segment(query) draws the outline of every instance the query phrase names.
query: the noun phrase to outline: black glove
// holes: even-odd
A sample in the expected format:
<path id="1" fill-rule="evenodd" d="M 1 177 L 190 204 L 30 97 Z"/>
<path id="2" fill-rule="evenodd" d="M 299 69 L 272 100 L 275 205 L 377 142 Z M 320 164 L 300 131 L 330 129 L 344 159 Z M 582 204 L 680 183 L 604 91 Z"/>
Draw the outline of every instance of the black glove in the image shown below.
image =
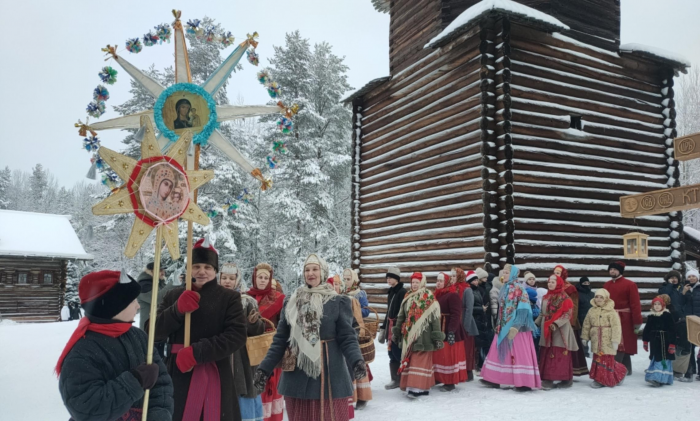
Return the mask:
<path id="1" fill-rule="evenodd" d="M 364 360 L 359 360 L 361 361 L 357 362 L 353 368 L 353 375 L 355 380 L 359 380 L 367 376 L 367 368 Z"/>
<path id="2" fill-rule="evenodd" d="M 446 339 L 449 345 L 454 345 L 455 341 L 455 333 L 453 332 L 448 332 L 447 335 Z"/>
<path id="3" fill-rule="evenodd" d="M 152 388 L 155 384 L 158 378 L 159 372 L 159 368 L 158 364 L 148 364 L 144 363 L 129 371 L 139 382 L 144 390 Z"/>
<path id="4" fill-rule="evenodd" d="M 438 350 L 444 348 L 444 342 L 442 341 L 434 341 L 435 348 Z"/>
<path id="5" fill-rule="evenodd" d="M 264 390 L 267 382 L 270 376 L 260 369 L 255 372 L 253 383 L 255 390 L 257 395 L 261 394 Z"/>

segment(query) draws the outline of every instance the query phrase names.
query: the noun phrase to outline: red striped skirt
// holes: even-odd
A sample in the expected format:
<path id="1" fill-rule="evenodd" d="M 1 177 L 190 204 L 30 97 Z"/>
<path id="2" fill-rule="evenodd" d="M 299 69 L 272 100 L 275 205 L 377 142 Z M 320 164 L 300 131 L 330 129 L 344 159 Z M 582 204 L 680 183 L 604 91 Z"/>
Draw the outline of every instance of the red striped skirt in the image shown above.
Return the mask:
<path id="1" fill-rule="evenodd" d="M 285 397 L 284 400 L 286 405 L 288 418 L 289 421 L 308 421 L 312 420 L 316 421 L 321 419 L 321 404 L 320 400 L 313 400 Z M 331 411 L 333 411 L 334 421 L 349 421 L 349 417 L 348 398 L 340 398 L 331 400 L 324 400 L 323 416 L 325 421 L 331 421 Z"/>
<path id="2" fill-rule="evenodd" d="M 435 383 L 433 368 L 433 352 L 412 352 L 409 360 L 408 367 L 403 370 L 401 374 L 400 387 L 403 392 L 407 389 L 426 391 L 436 384 Z"/>
<path id="3" fill-rule="evenodd" d="M 460 342 L 450 345 L 445 341 L 443 349 L 433 351 L 433 366 L 435 382 L 448 385 L 452 385 L 467 381 L 467 366 L 465 354 L 465 346 Z"/>
<path id="4" fill-rule="evenodd" d="M 281 377 L 282 371 L 279 367 L 273 370 L 273 375 L 269 378 L 264 391 L 261 395 L 261 397 L 263 408 L 264 421 L 282 421 L 284 413 L 284 400 L 278 391 L 278 385 Z"/>
<path id="5" fill-rule="evenodd" d="M 590 371 L 590 378 L 607 387 L 613 387 L 619 384 L 626 377 L 627 371 L 626 367 L 621 363 L 617 362 L 614 355 L 594 355 Z"/>

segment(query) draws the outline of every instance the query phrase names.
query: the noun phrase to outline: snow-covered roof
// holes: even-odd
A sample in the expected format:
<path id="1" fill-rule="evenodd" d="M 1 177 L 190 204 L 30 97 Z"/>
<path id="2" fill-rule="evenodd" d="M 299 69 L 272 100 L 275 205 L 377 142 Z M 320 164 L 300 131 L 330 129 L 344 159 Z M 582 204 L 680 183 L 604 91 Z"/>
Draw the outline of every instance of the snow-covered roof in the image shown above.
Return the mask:
<path id="1" fill-rule="evenodd" d="M 374 7 L 377 11 L 384 13 L 388 13 L 390 10 L 390 0 L 371 0 Z"/>
<path id="2" fill-rule="evenodd" d="M 341 101 L 341 103 L 350 103 L 355 99 L 362 96 L 376 87 L 391 79 L 390 75 L 371 80 L 359 89 L 350 94 L 350 95 Z"/>
<path id="3" fill-rule="evenodd" d="M 675 68 L 679 68 L 680 70 L 685 72 L 685 68 L 690 67 L 691 65 L 690 61 L 682 55 L 677 53 L 671 52 L 661 48 L 637 43 L 629 43 L 620 45 L 619 50 L 621 54 L 628 53 L 635 53 L 652 60 L 656 61 L 660 61 L 671 64 Z"/>
<path id="4" fill-rule="evenodd" d="M 434 48 L 444 44 L 455 38 L 468 30 L 475 24 L 488 14 L 493 13 L 499 13 L 506 14 L 518 20 L 534 23 L 551 31 L 561 31 L 571 29 L 559 20 L 542 12 L 511 0 L 482 0 L 482 1 L 467 9 L 463 12 L 446 27 L 442 32 L 427 43 L 424 48 L 430 47 Z"/>
<path id="5" fill-rule="evenodd" d="M 79 239 L 70 222 L 70 216 L 4 210 L 0 210 L 0 256 L 16 256 L 39 257 L 90 260 L 94 257 L 85 251 Z"/>
<path id="6" fill-rule="evenodd" d="M 684 234 L 694 241 L 698 243 L 700 243 L 700 231 L 691 227 L 685 226 L 684 227 Z"/>

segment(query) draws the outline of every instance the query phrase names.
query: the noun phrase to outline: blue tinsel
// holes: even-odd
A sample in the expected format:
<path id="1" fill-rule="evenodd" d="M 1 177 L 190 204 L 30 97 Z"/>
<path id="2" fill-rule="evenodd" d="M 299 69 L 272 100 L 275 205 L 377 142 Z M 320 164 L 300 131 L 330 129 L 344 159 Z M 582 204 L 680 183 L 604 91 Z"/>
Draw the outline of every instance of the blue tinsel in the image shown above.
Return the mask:
<path id="1" fill-rule="evenodd" d="M 86 108 L 87 113 L 88 113 L 91 117 L 98 118 L 104 114 L 105 112 L 106 107 L 104 101 L 93 101 L 88 104 Z"/>
<path id="2" fill-rule="evenodd" d="M 196 35 L 197 30 L 199 29 L 199 24 L 200 26 L 201 22 L 199 19 L 192 19 L 187 22 L 187 30 L 186 30 L 188 34 Z"/>
<path id="3" fill-rule="evenodd" d="M 92 136 L 84 138 L 84 148 L 89 152 L 97 151 L 99 149 L 100 145 L 100 140 L 95 136 Z"/>
<path id="4" fill-rule="evenodd" d="M 154 28 L 160 41 L 158 42 L 163 43 L 161 42 L 165 41 L 169 43 L 171 38 L 172 32 L 169 25 L 166 23 L 155 26 Z"/>
<path id="5" fill-rule="evenodd" d="M 155 34 L 149 31 L 148 33 L 143 36 L 143 44 L 148 47 L 155 45 L 159 41 L 159 37 Z"/>
<path id="6" fill-rule="evenodd" d="M 200 132 L 195 134 L 193 138 L 193 143 L 206 146 L 211 133 L 220 126 L 217 121 L 216 104 L 214 100 L 210 94 L 200 86 L 189 83 L 180 83 L 171 86 L 162 92 L 158 98 L 154 106 L 154 117 L 157 127 L 165 137 L 174 142 L 179 138 L 178 134 L 168 128 L 164 123 L 162 110 L 168 97 L 176 92 L 185 91 L 201 96 L 207 103 L 209 114 L 209 119 Z"/>

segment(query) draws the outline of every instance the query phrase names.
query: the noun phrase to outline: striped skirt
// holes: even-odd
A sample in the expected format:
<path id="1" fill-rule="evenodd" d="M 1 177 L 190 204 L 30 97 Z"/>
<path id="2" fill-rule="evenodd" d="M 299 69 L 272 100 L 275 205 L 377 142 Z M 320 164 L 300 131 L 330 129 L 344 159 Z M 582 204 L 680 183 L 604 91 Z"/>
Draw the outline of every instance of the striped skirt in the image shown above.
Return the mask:
<path id="1" fill-rule="evenodd" d="M 533 337 L 531 332 L 520 332 L 514 338 L 511 349 L 506 357 L 503 361 L 500 360 L 497 342 L 498 336 L 494 337 L 488 354 L 481 372 L 483 379 L 489 382 L 501 385 L 509 385 L 517 387 L 529 387 L 533 389 L 541 389 L 541 381 L 536 352 L 534 348 Z"/>
<path id="2" fill-rule="evenodd" d="M 615 355 L 594 355 L 590 371 L 590 378 L 599 383 L 607 387 L 614 387 L 624 380 L 627 374 L 627 369 L 623 364 L 615 361 Z"/>
<path id="3" fill-rule="evenodd" d="M 288 419 L 290 421 L 300 421 L 321 420 L 321 400 L 302 399 L 286 397 L 283 399 L 286 404 Z M 331 400 L 324 400 L 323 417 L 325 421 L 329 421 L 333 419 L 336 421 L 349 421 L 348 398 L 340 398 Z M 331 410 L 333 413 L 333 418 L 331 418 Z"/>
<path id="4" fill-rule="evenodd" d="M 262 405 L 263 407 L 264 421 L 282 421 L 284 413 L 284 405 L 285 401 L 278 391 L 278 385 L 281 377 L 282 371 L 279 367 L 273 370 L 273 375 L 269 378 L 264 391 L 261 395 Z"/>
<path id="5" fill-rule="evenodd" d="M 415 392 L 428 391 L 435 383 L 433 368 L 433 352 L 411 352 L 408 366 L 401 372 L 400 389 L 403 391 L 409 390 Z"/>
<path id="6" fill-rule="evenodd" d="M 433 366 L 435 382 L 449 385 L 453 385 L 467 381 L 467 365 L 465 355 L 465 347 L 461 341 L 451 345 L 445 342 L 443 348 L 433 352 Z"/>
<path id="7" fill-rule="evenodd" d="M 262 401 L 260 396 L 253 398 L 247 398 L 239 396 L 239 404 L 241 413 L 241 417 L 242 421 L 263 421 L 264 417 L 263 412 Z"/>
<path id="8" fill-rule="evenodd" d="M 663 361 L 659 361 L 651 360 L 650 364 L 647 370 L 645 370 L 645 381 L 649 382 L 651 381 L 655 381 L 662 384 L 671 385 L 673 384 L 673 374 L 672 361 L 668 360 Z"/>
<path id="9" fill-rule="evenodd" d="M 359 400 L 362 401 L 372 401 L 372 393 L 370 381 L 368 376 L 366 376 L 359 380 L 353 381 L 353 401 L 356 402 Z"/>

